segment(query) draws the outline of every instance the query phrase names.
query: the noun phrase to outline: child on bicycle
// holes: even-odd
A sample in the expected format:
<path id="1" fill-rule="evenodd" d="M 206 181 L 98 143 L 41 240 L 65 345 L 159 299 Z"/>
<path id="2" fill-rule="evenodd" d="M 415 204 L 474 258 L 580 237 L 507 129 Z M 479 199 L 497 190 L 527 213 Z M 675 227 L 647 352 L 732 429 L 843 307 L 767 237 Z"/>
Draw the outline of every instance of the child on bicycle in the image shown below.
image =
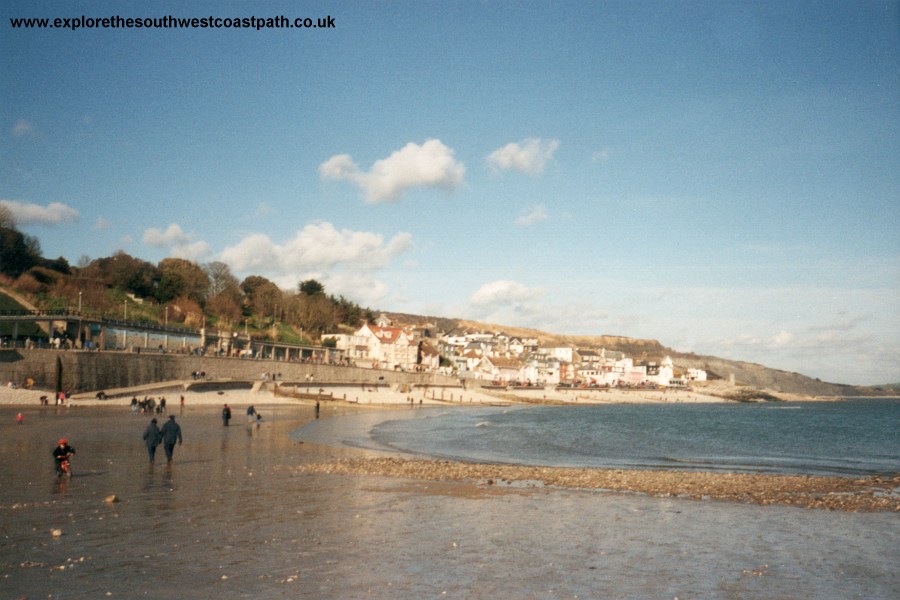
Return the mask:
<path id="1" fill-rule="evenodd" d="M 63 475 L 62 462 L 67 461 L 70 456 L 75 454 L 75 449 L 68 445 L 67 439 L 63 438 L 58 441 L 58 445 L 54 449 L 52 453 L 55 461 L 56 471 L 57 476 Z"/>

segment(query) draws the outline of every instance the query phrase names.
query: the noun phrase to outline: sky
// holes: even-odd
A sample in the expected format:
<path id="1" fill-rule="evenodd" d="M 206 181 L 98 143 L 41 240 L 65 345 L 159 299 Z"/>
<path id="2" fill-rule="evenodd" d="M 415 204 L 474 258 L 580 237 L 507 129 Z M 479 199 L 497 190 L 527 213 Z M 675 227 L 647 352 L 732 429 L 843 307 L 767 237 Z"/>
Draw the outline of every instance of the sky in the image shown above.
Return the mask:
<path id="1" fill-rule="evenodd" d="M 290 290 L 308 278 L 372 310 L 468 319 L 571 335 L 617 335 L 653 339 L 678 350 L 749 361 L 834 382 L 861 384 L 900 383 L 900 5 L 896 1 L 796 2 L 421 1 L 417 2 L 12 2 L 0 6 L 0 202 L 14 213 L 21 230 L 38 238 L 45 257 L 63 256 L 72 264 L 122 251 L 155 263 L 167 257 L 226 262 L 238 279 L 259 274 Z M 10 17 L 81 17 L 313 18 L 322 28 L 147 28 L 15 29 Z"/>

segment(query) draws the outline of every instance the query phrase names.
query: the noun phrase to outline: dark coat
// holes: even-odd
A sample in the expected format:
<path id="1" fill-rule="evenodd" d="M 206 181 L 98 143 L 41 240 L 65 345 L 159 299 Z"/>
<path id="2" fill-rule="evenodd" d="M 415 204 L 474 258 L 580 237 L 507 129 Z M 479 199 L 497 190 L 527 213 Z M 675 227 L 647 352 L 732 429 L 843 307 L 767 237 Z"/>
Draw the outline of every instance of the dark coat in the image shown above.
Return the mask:
<path id="1" fill-rule="evenodd" d="M 162 433 L 155 422 L 151 422 L 146 428 L 142 436 L 148 448 L 155 447 L 161 443 L 162 439 Z"/>
<path id="2" fill-rule="evenodd" d="M 182 441 L 182 435 L 180 426 L 176 423 L 174 419 L 170 418 L 163 426 L 161 431 L 163 438 L 163 443 L 173 445 L 178 441 L 179 445 Z"/>
<path id="3" fill-rule="evenodd" d="M 58 463 L 72 455 L 76 454 L 74 448 L 68 445 L 61 447 L 59 446 L 55 447 L 52 453 L 55 460 Z"/>

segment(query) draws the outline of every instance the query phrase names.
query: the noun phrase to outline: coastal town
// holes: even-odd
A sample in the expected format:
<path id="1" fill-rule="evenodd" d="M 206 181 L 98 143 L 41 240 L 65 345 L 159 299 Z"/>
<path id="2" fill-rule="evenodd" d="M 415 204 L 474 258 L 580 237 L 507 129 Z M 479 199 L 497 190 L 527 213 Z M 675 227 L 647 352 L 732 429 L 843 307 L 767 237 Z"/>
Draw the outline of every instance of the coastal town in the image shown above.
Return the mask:
<path id="1" fill-rule="evenodd" d="M 386 315 L 381 315 L 374 324 L 366 323 L 352 334 L 331 334 L 323 337 L 323 344 L 333 344 L 344 360 L 361 367 L 384 368 L 411 371 L 426 371 L 458 376 L 461 380 L 475 380 L 482 385 L 522 387 L 544 386 L 623 387 L 682 387 L 696 381 L 706 381 L 710 376 L 706 371 L 694 368 L 677 370 L 671 358 L 666 357 L 659 361 L 639 361 L 618 351 L 599 349 L 541 345 L 537 338 L 516 337 L 500 332 L 456 330 L 433 337 L 425 336 L 426 328 L 394 324 Z"/>

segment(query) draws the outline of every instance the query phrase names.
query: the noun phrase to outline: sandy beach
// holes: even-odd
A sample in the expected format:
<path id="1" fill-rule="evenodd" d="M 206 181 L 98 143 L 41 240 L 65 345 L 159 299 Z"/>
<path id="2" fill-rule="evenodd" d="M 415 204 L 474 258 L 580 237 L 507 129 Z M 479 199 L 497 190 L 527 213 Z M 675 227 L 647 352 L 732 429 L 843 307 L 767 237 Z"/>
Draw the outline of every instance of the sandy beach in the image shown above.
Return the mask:
<path id="1" fill-rule="evenodd" d="M 247 424 L 240 394 L 187 396 L 184 409 L 169 404 L 184 432 L 184 444 L 176 449 L 173 465 L 150 466 L 140 436 L 150 416 L 131 413 L 125 402 L 96 406 L 0 406 L 0 584 L 4 598 L 176 597 L 181 598 L 357 598 L 734 597 L 741 598 L 896 597 L 900 584 L 896 573 L 898 524 L 895 513 L 817 510 L 690 498 L 675 489 L 660 494 L 589 490 L 548 479 L 541 485 L 533 472 L 515 484 L 512 473 L 450 473 L 460 465 L 406 463 L 363 451 L 304 444 L 291 439 L 290 433 L 314 417 L 311 404 L 251 397 L 264 417 L 260 426 Z M 56 480 L 49 453 L 59 436 L 66 436 L 77 451 L 72 480 Z M 323 417 L 372 408 L 348 403 L 323 408 Z M 218 406 L 224 399 L 236 408 L 231 427 L 222 427 Z M 24 424 L 15 424 L 15 413 L 24 413 Z"/>
<path id="2" fill-rule="evenodd" d="M 340 449 L 340 461 L 327 458 L 295 466 L 296 472 L 353 475 L 374 475 L 405 479 L 465 482 L 483 485 L 528 483 L 560 488 L 614 491 L 698 500 L 718 500 L 766 505 L 780 504 L 810 508 L 850 511 L 900 512 L 900 475 L 856 478 L 672 471 L 538 467 L 473 464 L 445 461 L 414 460 L 403 457 L 384 457 L 370 451 L 347 459 L 347 449 Z M 131 413 L 131 398 L 166 398 L 169 413 L 189 413 L 196 409 L 218 412 L 227 403 L 232 410 L 234 424 L 248 424 L 247 408 L 254 405 L 262 416 L 273 407 L 303 414 L 312 413 L 317 399 L 299 399 L 266 391 L 229 390 L 216 392 L 160 391 L 147 390 L 103 399 L 90 394 L 76 394 L 63 406 L 52 406 L 60 415 L 70 411 L 74 417 L 87 408 L 106 408 Z M 464 407 L 497 404 L 498 396 L 467 390 L 410 392 L 365 386 L 329 386 L 325 392 L 323 388 L 302 388 L 307 395 L 321 392 L 320 416 L 326 418 L 350 412 L 432 406 Z M 627 402 L 671 402 L 702 403 L 723 400 L 694 393 L 615 391 L 559 392 L 574 403 Z M 0 405 L 35 407 L 45 392 L 7 389 L 0 390 Z M 143 415 L 138 411 L 140 417 L 158 416 L 161 425 L 166 415 Z"/>
<path id="3" fill-rule="evenodd" d="M 361 405 L 405 405 L 410 403 L 428 405 L 495 405 L 499 403 L 593 404 L 616 403 L 716 403 L 727 402 L 721 396 L 695 389 L 667 390 L 561 388 L 521 389 L 506 391 L 484 390 L 475 386 L 451 388 L 415 388 L 403 391 L 399 386 L 379 387 L 367 385 L 327 385 L 323 387 L 311 385 L 284 386 L 285 393 L 295 390 L 308 395 L 321 391 L 324 400 L 332 400 Z M 107 391 L 112 396 L 103 400 L 96 399 L 95 392 L 72 394 L 70 404 L 74 406 L 108 406 L 129 404 L 132 396 L 140 398 L 166 396 L 168 403 L 185 395 L 186 402 L 195 405 L 211 405 L 226 402 L 247 405 L 255 403 L 296 404 L 298 400 L 273 393 L 271 384 L 259 391 L 241 390 L 228 390 L 221 393 L 209 392 L 181 391 L 174 389 L 189 382 L 169 382 L 164 384 L 152 385 L 129 389 Z M 47 396 L 53 405 L 53 392 L 0 387 L 0 405 L 38 405 L 42 396 Z M 784 400 L 810 400 L 814 398 L 789 396 L 785 395 Z"/>

